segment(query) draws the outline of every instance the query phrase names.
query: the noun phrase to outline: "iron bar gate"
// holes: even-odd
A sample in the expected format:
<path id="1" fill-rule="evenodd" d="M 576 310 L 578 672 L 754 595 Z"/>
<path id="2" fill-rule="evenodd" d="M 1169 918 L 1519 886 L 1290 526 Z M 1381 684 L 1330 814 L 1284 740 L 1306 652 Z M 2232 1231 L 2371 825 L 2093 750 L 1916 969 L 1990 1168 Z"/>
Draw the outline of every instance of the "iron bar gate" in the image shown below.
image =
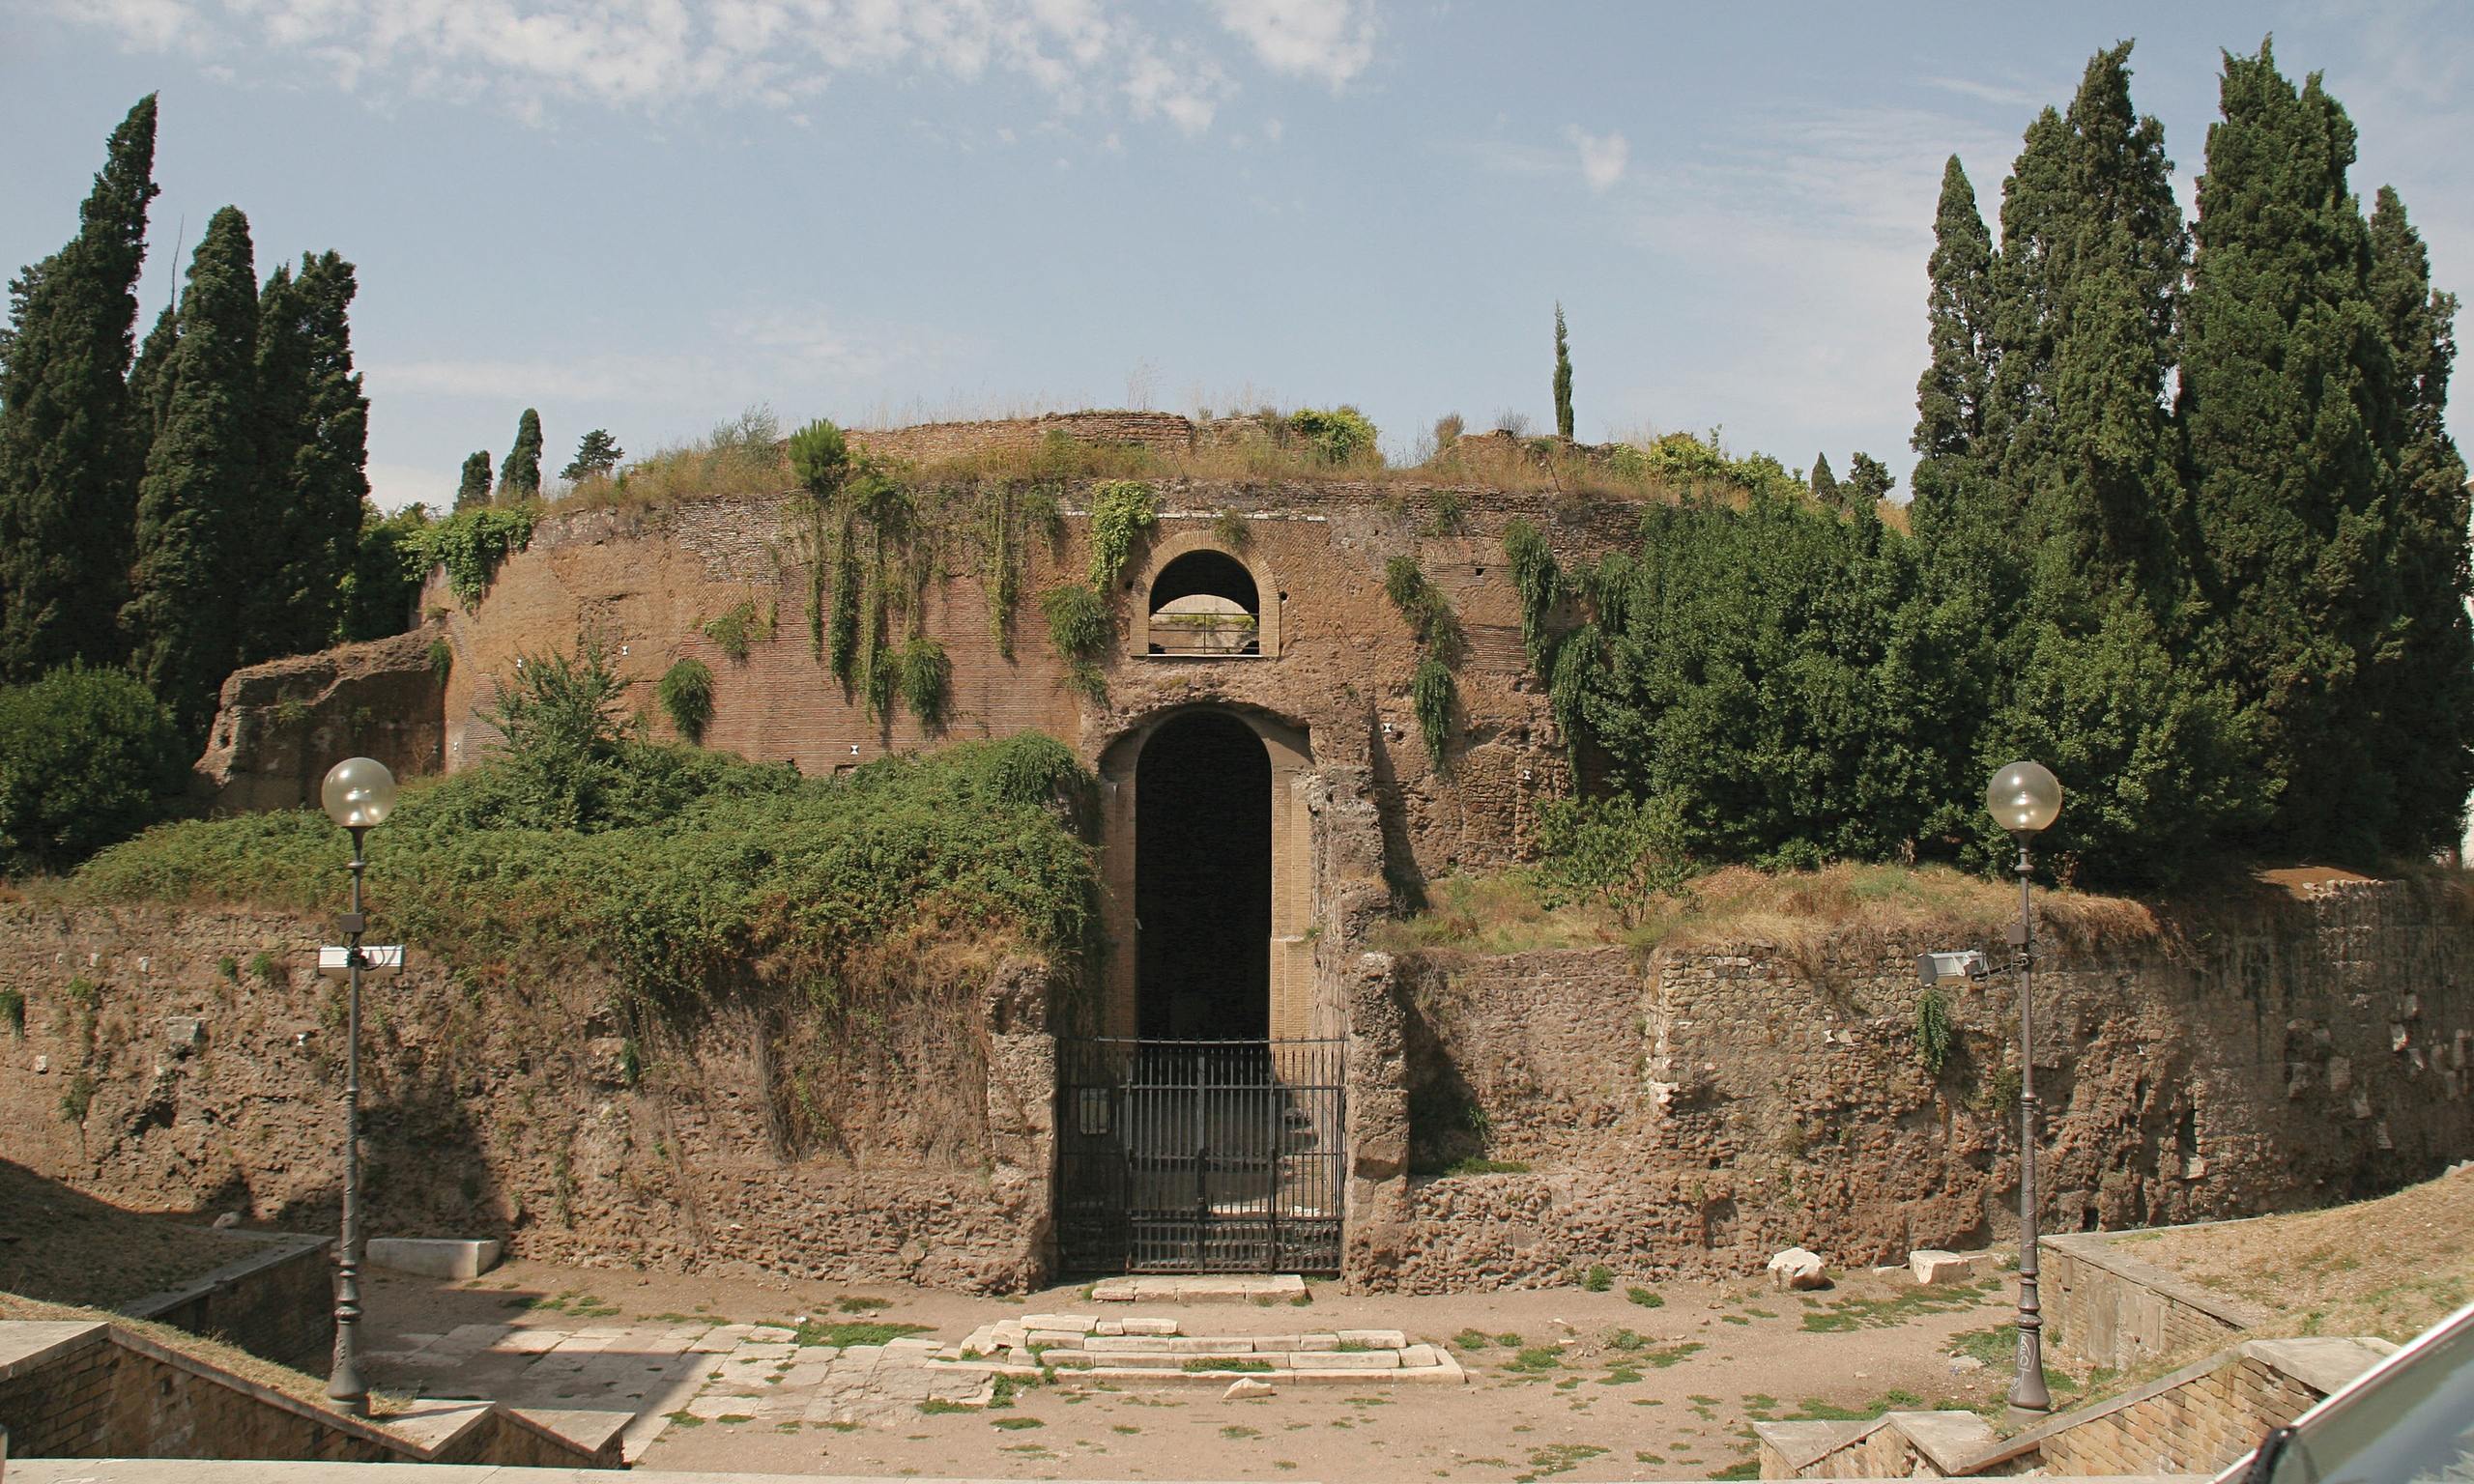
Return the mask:
<path id="1" fill-rule="evenodd" d="M 1343 1041 L 1187 1041 L 1068 1039 L 1060 1041 L 1058 1230 L 1062 1264 L 1073 1272 L 1337 1272 L 1340 1270 L 1343 1141 Z"/>

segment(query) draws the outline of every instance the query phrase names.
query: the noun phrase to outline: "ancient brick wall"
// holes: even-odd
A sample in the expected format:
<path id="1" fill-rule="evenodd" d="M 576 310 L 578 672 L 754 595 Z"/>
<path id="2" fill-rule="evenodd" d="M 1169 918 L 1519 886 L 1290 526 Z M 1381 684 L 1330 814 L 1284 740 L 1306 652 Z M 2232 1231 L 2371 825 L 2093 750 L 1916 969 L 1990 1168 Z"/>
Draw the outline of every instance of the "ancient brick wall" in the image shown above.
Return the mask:
<path id="1" fill-rule="evenodd" d="M 1613 949 L 1485 958 L 1404 957 L 1392 978 L 1414 1163 L 1397 1254 L 1360 1276 L 1411 1291 L 1559 1283 L 1595 1262 L 1637 1277 L 1754 1271 L 1776 1249 L 1800 1243 L 1846 1267 L 1899 1260 L 1913 1246 L 1982 1246 L 2015 1231 L 2014 995 L 2006 979 L 1952 997 L 1960 1048 L 1936 1077 L 1915 1049 L 1914 954 L 1948 944 L 1839 938 L 1794 956 L 1767 945 L 1662 951 L 1641 968 Z M 2196 949 L 2066 957 L 2038 971 L 2038 1082 L 2048 1128 L 2040 1174 L 2046 1231 L 2163 1223 L 2308 1207 L 2393 1188 L 2474 1153 L 2474 933 L 2452 907 L 2401 883 L 2323 887 L 2282 908 L 2195 927 Z M 1479 1151 L 1526 1172 L 1444 1176 L 1435 1167 Z"/>
<path id="2" fill-rule="evenodd" d="M 1050 1235 L 1053 1068 L 1044 968 L 1017 961 L 952 978 L 958 999 L 898 1013 L 877 1061 L 855 1055 L 840 1070 L 852 1101 L 833 1142 L 811 1148 L 790 1136 L 791 1083 L 780 1062 L 791 1010 L 760 1002 L 724 1008 L 684 1034 L 648 1029 L 631 1043 L 612 1014 L 609 984 L 590 971 L 467 984 L 419 956 L 412 969 L 365 990 L 364 1196 L 372 1235 L 502 1237 L 520 1255 L 571 1260 L 618 1257 L 676 1270 L 782 1272 L 836 1279 L 908 1279 L 954 1288 L 1015 1288 L 1045 1272 Z M 330 1230 L 339 1196 L 342 988 L 308 968 L 322 925 L 287 914 L 140 908 L 67 912 L 0 902 L 0 979 L 26 995 L 25 1038 L 0 1042 L 0 1123 L 12 1128 L 10 1158 L 128 1209 L 242 1215 L 295 1230 Z M 82 1074 L 93 1088 L 83 1119 L 70 1121 L 63 1094 Z M 274 979 L 220 970 L 265 952 Z M 101 986 L 90 1012 L 67 991 L 78 975 Z"/>
<path id="3" fill-rule="evenodd" d="M 2268 1430 L 2293 1419 L 2320 1399 L 2322 1392 L 2259 1356 L 2244 1354 L 2228 1359 L 2204 1374 L 2059 1430 L 2042 1440 L 2039 1451 L 2045 1470 L 2052 1474 L 2103 1475 L 2185 1473 L 2205 1474 L 2224 1469 L 2258 1443 Z"/>
<path id="4" fill-rule="evenodd" d="M 1045 730 L 1090 761 L 1146 716 L 1206 702 L 1255 710 L 1307 732 L 1313 762 L 1370 772 L 1395 880 L 1516 859 L 1528 849 L 1539 809 L 1570 786 L 1565 750 L 1538 678 L 1529 673 L 1500 536 L 1512 517 L 1532 519 L 1571 565 L 1631 540 L 1637 506 L 1486 491 L 1451 492 L 1467 505 L 1453 530 L 1438 534 L 1437 492 L 1387 484 L 1249 485 L 1174 481 L 1158 486 L 1159 547 L 1208 529 L 1223 511 L 1247 516 L 1243 557 L 1277 614 L 1280 654 L 1201 659 L 1117 653 L 1102 666 L 1105 700 L 1080 695 L 1050 642 L 1036 594 L 1086 571 L 1084 488 L 1067 492 L 1066 539 L 1054 549 L 1034 543 L 1012 621 L 1014 658 L 1001 654 L 980 573 L 960 550 L 926 592 L 923 630 L 943 643 L 951 668 L 951 718 L 932 736 L 906 713 L 879 722 L 845 693 L 811 648 L 806 528 L 789 498 L 744 498 L 651 511 L 594 509 L 546 520 L 469 614 L 434 585 L 425 601 L 443 607 L 455 660 L 443 703 L 446 766 L 451 770 L 483 756 L 493 737 L 480 718 L 524 656 L 572 650 L 589 635 L 604 644 L 663 736 L 651 684 L 679 657 L 701 659 L 716 676 L 706 745 L 820 774 L 945 740 Z M 1383 594 L 1383 567 L 1394 555 L 1415 556 L 1470 637 L 1446 772 L 1431 766 L 1408 701 L 1419 643 Z M 741 602 L 772 626 L 735 662 L 703 629 Z M 1141 607 L 1152 556 L 1137 551 L 1118 599 L 1128 627 Z"/>

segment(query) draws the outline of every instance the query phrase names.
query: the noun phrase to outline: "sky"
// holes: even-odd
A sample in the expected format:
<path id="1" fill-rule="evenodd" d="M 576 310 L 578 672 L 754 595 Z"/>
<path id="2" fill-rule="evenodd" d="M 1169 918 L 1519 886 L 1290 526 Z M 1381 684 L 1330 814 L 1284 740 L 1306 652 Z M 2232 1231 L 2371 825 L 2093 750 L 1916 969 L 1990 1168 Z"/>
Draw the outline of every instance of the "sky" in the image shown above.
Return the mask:
<path id="1" fill-rule="evenodd" d="M 2221 48 L 2251 52 L 2268 32 L 2289 76 L 2318 70 L 2360 128 L 2359 194 L 2394 184 L 2431 245 L 2438 285 L 2474 294 L 2474 5 L 2433 4 L 1496 4 L 1429 0 L 0 0 L 0 271 L 42 258 L 70 237 L 109 131 L 141 94 L 160 93 L 158 181 L 139 331 L 154 320 L 214 210 L 237 203 L 251 218 L 260 267 L 331 247 L 359 266 L 354 342 L 370 399 L 370 482 L 382 505 L 448 501 L 466 453 L 503 455 L 522 409 L 539 409 L 553 470 L 589 428 L 608 428 L 633 456 L 696 438 L 751 406 L 861 426 L 1117 405 L 1184 412 L 1355 403 L 1400 459 L 1449 412 L 1482 429 L 1510 412 L 1551 429 L 1552 310 L 1568 314 L 1581 439 L 1691 429 L 1798 467 L 1868 450 L 1904 478 L 1924 346 L 1925 271 L 1942 161 L 1960 155 L 1990 218 L 2028 122 L 2069 98 L 2091 52 L 2133 37 L 2134 101 L 2162 120 L 2187 200 L 2215 111 Z"/>

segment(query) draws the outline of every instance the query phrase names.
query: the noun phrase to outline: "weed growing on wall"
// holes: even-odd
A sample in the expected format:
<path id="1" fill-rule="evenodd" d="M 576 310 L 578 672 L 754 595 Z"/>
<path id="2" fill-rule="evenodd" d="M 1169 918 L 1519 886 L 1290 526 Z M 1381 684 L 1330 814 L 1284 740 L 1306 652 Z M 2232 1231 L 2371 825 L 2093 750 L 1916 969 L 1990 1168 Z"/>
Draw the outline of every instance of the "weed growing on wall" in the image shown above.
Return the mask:
<path id="1" fill-rule="evenodd" d="M 433 675 L 443 683 L 451 675 L 454 658 L 452 646 L 445 638 L 432 640 L 427 649 L 427 661 Z"/>
<path id="2" fill-rule="evenodd" d="M 1093 589 L 1102 595 L 1110 594 L 1138 541 L 1157 527 L 1157 512 L 1152 486 L 1138 481 L 1115 480 L 1096 486 L 1091 499 L 1089 578 Z"/>
<path id="3" fill-rule="evenodd" d="M 1108 614 L 1099 594 L 1087 587 L 1070 584 L 1044 591 L 1041 601 L 1054 649 L 1067 663 L 1070 679 L 1094 699 L 1104 699 L 1105 689 L 1097 663 L 1107 650 L 1113 633 Z"/>
<path id="4" fill-rule="evenodd" d="M 923 636 L 909 640 L 900 654 L 900 688 L 904 702 L 928 731 L 941 731 L 948 713 L 950 665 L 942 644 L 933 638 Z"/>
<path id="5" fill-rule="evenodd" d="M 1456 685 L 1452 671 L 1465 653 L 1465 640 L 1446 599 L 1423 572 L 1414 557 L 1403 555 L 1389 558 L 1383 582 L 1387 597 L 1419 637 L 1421 659 L 1411 680 L 1411 702 L 1430 761 L 1439 773 L 1447 768 L 1452 711 L 1456 703 Z"/>
<path id="6" fill-rule="evenodd" d="M 1543 678 L 1551 672 L 1552 635 L 1548 625 L 1553 607 L 1561 595 L 1562 575 L 1548 543 L 1536 526 L 1524 518 L 1515 518 L 1507 525 L 1502 546 L 1510 568 L 1513 588 L 1521 606 L 1523 640 L 1532 669 Z"/>
<path id="7" fill-rule="evenodd" d="M 22 1040 L 24 1036 L 25 1014 L 25 1000 L 22 991 L 13 987 L 0 987 L 0 1025 L 5 1025 L 14 1039 Z"/>
<path id="8" fill-rule="evenodd" d="M 1376 458 L 1377 429 L 1355 406 L 1343 405 L 1330 409 L 1299 409 L 1287 417 L 1288 429 L 1305 438 L 1318 460 L 1327 465 L 1340 465 Z"/>
<path id="9" fill-rule="evenodd" d="M 700 744 L 712 716 L 714 677 L 709 668 L 692 657 L 679 659 L 664 674 L 657 685 L 656 696 L 676 731 L 691 744 Z"/>
<path id="10" fill-rule="evenodd" d="M 752 643 L 771 639 L 775 625 L 775 616 L 769 610 L 761 611 L 753 599 L 740 601 L 703 626 L 702 632 L 734 663 L 744 663 L 749 657 Z"/>
<path id="11" fill-rule="evenodd" d="M 446 568 L 450 590 L 468 612 L 477 605 L 503 557 L 528 546 L 541 507 L 528 503 L 504 507 L 487 506 L 467 509 L 443 521 L 419 528 L 414 534 L 423 566 L 437 565 Z"/>
<path id="12" fill-rule="evenodd" d="M 1918 998 L 1915 1015 L 1916 1049 L 1918 1062 L 1931 1076 L 1940 1077 L 1956 1043 L 1957 1032 L 1947 998 L 1937 987 L 1927 986 Z"/>

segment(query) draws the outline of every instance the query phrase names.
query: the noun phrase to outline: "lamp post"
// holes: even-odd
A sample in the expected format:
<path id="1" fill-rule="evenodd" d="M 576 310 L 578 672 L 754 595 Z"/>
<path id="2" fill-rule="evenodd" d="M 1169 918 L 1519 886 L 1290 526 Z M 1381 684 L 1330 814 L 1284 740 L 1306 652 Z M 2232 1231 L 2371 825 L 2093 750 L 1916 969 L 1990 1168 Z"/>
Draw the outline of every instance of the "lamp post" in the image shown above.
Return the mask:
<path id="1" fill-rule="evenodd" d="M 1987 785 L 1986 808 L 2019 846 L 2015 869 L 2020 888 L 2020 917 L 2008 934 L 2015 952 L 2021 1017 L 2021 1179 L 2017 1374 L 2007 1399 L 2013 1412 L 2039 1414 L 2051 1412 L 2051 1400 L 2041 1360 L 2041 1320 L 2038 1297 L 2038 1206 L 2035 1162 L 2040 1134 L 2040 1111 L 2033 1085 L 2033 1025 L 2030 979 L 2033 940 L 2029 887 L 2031 840 L 2057 818 L 2064 793 L 2051 771 L 2033 761 L 2020 761 L 2001 769 Z"/>
<path id="2" fill-rule="evenodd" d="M 335 1289 L 335 1345 L 327 1396 L 357 1415 L 366 1413 L 367 1389 L 358 1370 L 358 1324 L 360 1317 L 359 1268 L 360 1245 L 359 1199 L 359 1052 L 360 1038 L 360 988 L 365 960 L 360 941 L 368 924 L 361 905 L 365 833 L 388 818 L 396 801 L 396 784 L 389 770 L 372 758 L 355 756 L 336 763 L 324 778 L 321 796 L 325 813 L 350 834 L 352 842 L 350 908 L 338 922 L 348 943 L 344 956 L 349 985 L 347 1025 L 346 1132 L 340 1247 Z"/>

